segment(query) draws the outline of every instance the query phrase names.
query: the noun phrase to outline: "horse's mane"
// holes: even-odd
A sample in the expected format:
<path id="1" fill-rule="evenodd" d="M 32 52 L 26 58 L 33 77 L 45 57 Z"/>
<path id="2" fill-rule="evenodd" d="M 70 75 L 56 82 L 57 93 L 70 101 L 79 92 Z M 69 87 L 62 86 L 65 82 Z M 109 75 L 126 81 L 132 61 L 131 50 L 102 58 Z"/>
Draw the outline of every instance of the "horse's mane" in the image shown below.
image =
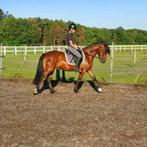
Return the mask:
<path id="1" fill-rule="evenodd" d="M 94 43 L 90 44 L 83 49 L 86 50 L 92 47 L 93 46 L 97 45 L 99 43 Z"/>
<path id="2" fill-rule="evenodd" d="M 104 45 L 105 49 L 106 49 L 106 53 L 110 54 L 110 50 L 109 45 L 103 42 L 97 42 L 93 43 L 85 47 L 83 50 L 87 50 L 93 46 L 93 47 L 97 45 Z"/>

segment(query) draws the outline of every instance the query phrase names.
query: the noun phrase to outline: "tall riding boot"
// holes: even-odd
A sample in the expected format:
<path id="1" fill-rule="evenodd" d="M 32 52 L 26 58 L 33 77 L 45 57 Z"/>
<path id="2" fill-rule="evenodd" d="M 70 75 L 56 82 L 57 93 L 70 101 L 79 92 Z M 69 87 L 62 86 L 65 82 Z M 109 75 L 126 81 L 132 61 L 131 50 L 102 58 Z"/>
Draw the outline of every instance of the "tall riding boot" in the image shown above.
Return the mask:
<path id="1" fill-rule="evenodd" d="M 80 60 L 82 59 L 76 58 L 75 63 L 76 61 L 75 70 L 75 71 L 79 72 L 80 71 L 79 67 L 80 69 Z"/>

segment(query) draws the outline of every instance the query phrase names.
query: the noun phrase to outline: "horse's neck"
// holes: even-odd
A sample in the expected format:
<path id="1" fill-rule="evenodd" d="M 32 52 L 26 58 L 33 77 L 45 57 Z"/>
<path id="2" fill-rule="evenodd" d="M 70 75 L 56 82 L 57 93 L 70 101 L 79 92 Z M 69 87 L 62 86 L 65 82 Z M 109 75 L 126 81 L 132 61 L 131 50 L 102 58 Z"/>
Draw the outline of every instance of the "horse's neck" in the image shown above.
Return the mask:
<path id="1" fill-rule="evenodd" d="M 89 61 L 90 59 L 92 63 L 93 61 L 93 60 L 97 53 L 95 47 L 93 47 L 89 48 L 91 47 L 83 49 L 84 52 L 87 59 L 88 57 Z"/>
<path id="2" fill-rule="evenodd" d="M 89 46 L 84 48 L 83 50 L 87 53 L 93 55 L 91 56 L 95 56 L 97 54 L 97 50 L 98 46 L 95 44 L 91 45 L 89 45 Z"/>

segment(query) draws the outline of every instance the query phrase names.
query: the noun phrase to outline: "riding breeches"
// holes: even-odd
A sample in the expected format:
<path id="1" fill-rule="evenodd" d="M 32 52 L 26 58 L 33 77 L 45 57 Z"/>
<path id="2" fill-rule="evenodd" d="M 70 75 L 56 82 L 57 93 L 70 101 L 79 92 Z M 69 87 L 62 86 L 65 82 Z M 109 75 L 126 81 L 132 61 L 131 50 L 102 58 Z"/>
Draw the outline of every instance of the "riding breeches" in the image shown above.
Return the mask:
<path id="1" fill-rule="evenodd" d="M 70 52 L 78 58 L 81 59 L 82 56 L 81 55 L 78 50 L 73 48 L 69 46 L 68 49 Z"/>

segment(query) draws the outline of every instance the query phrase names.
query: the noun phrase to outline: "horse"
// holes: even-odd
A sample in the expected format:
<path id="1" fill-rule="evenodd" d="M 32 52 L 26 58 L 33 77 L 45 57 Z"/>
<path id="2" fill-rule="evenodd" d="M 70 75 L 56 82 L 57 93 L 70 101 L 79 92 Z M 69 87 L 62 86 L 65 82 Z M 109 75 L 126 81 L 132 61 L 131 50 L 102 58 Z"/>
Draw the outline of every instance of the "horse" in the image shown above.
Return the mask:
<path id="1" fill-rule="evenodd" d="M 53 73 L 56 68 L 59 68 L 66 71 L 74 71 L 75 67 L 75 65 L 68 64 L 66 60 L 65 53 L 62 51 L 50 51 L 41 55 L 39 60 L 37 69 L 35 77 L 33 81 L 34 86 L 35 84 L 34 95 L 35 95 L 40 93 L 46 79 L 48 82 L 48 86 L 51 93 L 54 93 L 55 91 L 52 85 L 50 77 Z M 98 92 L 102 92 L 102 88 L 99 87 L 98 82 L 92 71 L 93 63 L 94 58 L 97 57 L 101 63 L 105 63 L 107 56 L 107 54 L 110 54 L 110 50 L 109 46 L 105 43 L 93 43 L 84 48 L 83 51 L 85 55 L 85 62 L 80 64 L 80 70 L 79 75 L 74 88 L 74 92 L 77 93 L 79 92 L 79 89 L 78 89 L 80 81 L 81 81 L 85 73 L 89 73 L 88 74 L 91 78 L 93 81 L 94 87 L 97 91 Z M 97 56 L 98 54 L 98 58 Z"/>

